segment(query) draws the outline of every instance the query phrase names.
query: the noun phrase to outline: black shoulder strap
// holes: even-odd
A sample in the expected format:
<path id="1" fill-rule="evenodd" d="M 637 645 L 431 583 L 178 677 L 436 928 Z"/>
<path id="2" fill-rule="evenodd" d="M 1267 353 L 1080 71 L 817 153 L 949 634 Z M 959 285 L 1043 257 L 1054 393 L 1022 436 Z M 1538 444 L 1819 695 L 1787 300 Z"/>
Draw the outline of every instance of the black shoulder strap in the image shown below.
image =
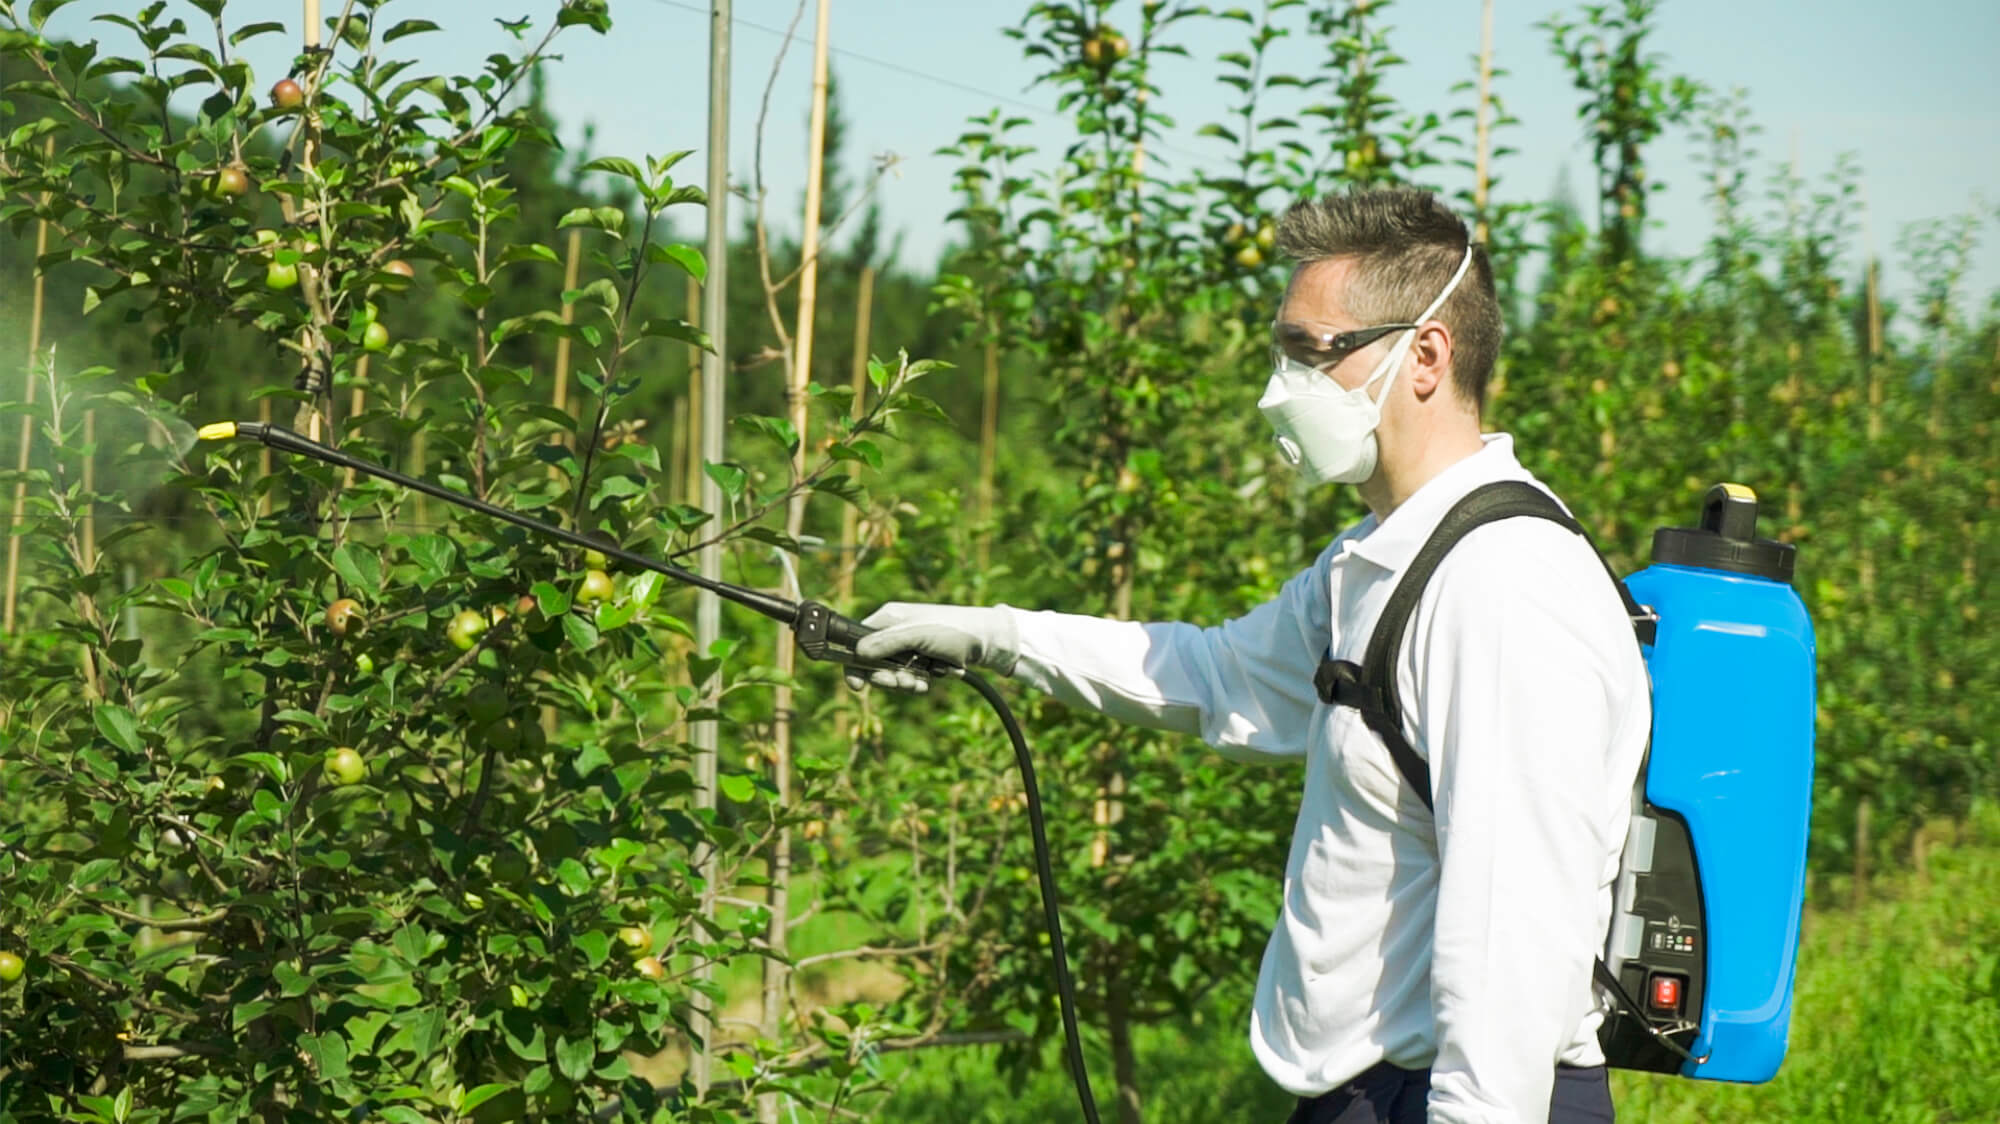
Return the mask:
<path id="1" fill-rule="evenodd" d="M 1524 481 L 1501 481 L 1479 487 L 1460 500 L 1447 513 L 1404 572 L 1379 617 L 1361 665 L 1324 657 L 1313 678 L 1320 697 L 1330 704 L 1352 706 L 1388 748 L 1398 768 L 1428 809 L 1434 806 L 1428 770 L 1402 732 L 1402 715 L 1396 686 L 1395 659 L 1424 588 L 1441 561 L 1466 534 L 1487 523 L 1520 516 L 1544 517 L 1583 537 L 1597 551 L 1587 532 L 1544 491 Z M 1627 588 L 1598 553 L 1644 641 L 1650 641 L 1651 615 L 1636 604 Z"/>
<path id="2" fill-rule="evenodd" d="M 1486 523 L 1518 516 L 1546 518 L 1571 530 L 1590 544 L 1620 595 L 1641 645 L 1652 644 L 1658 617 L 1636 601 L 1583 528 L 1546 493 L 1526 482 L 1502 481 L 1479 487 L 1454 505 L 1403 574 L 1380 616 L 1361 665 L 1324 656 L 1313 678 L 1320 697 L 1329 704 L 1353 706 L 1388 748 L 1398 768 L 1428 809 L 1435 810 L 1427 766 L 1403 735 L 1394 664 L 1411 616 L 1430 577 L 1450 549 L 1471 530 Z M 1661 1030 L 1600 957 L 1593 964 L 1593 979 L 1660 1044 L 1681 1057 L 1696 1061 L 1685 1047 Z"/>

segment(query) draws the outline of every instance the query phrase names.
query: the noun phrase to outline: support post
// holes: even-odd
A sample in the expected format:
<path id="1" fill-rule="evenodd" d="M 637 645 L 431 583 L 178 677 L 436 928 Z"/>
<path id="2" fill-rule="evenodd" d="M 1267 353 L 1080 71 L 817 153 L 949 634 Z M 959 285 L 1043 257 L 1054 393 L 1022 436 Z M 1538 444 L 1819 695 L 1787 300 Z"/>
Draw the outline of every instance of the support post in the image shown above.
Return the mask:
<path id="1" fill-rule="evenodd" d="M 873 266 L 864 266 L 860 277 L 855 332 L 850 374 L 852 395 L 850 417 L 858 420 L 863 415 L 869 353 L 875 273 Z M 859 511 L 853 504 L 842 504 L 841 558 L 837 589 L 837 603 L 842 613 L 851 612 L 860 549 L 858 539 Z"/>
<path id="2" fill-rule="evenodd" d="M 571 340 L 566 335 L 559 337 L 556 352 L 552 404 L 559 413 L 567 411 L 568 378 L 571 359 Z M 580 276 L 581 228 L 572 228 L 569 233 L 563 287 L 565 293 L 577 289 Z M 574 302 L 564 301 L 561 316 L 564 326 L 574 324 Z M 557 465 L 551 464 L 548 472 L 553 479 L 560 474 Z"/>
<path id="3" fill-rule="evenodd" d="M 718 462 L 723 459 L 724 389 L 727 325 L 727 237 L 729 90 L 732 0 L 711 0 L 710 38 L 706 256 L 708 268 L 703 321 L 712 345 L 702 359 L 701 447 L 704 460 Z M 691 734 L 696 750 L 697 805 L 703 809 L 715 808 L 717 795 L 717 724 L 711 719 L 692 724 Z M 698 1096 L 705 1094 L 712 1080 L 712 1057 L 708 1048 L 713 1024 L 707 1000 L 698 990 L 691 1025 L 698 1040 L 691 1056 L 689 1074 Z M 698 652 L 706 657 L 720 636 L 720 600 L 713 592 L 702 591 L 698 597 L 696 627 Z M 715 913 L 720 862 L 713 849 L 706 849 L 701 865 L 703 918 L 712 920 Z M 721 579 L 721 544 L 713 542 L 698 551 L 697 570 L 712 581 Z M 701 507 L 719 513 L 724 505 L 719 485 L 704 472 L 700 475 Z M 697 968 L 697 982 L 705 984 L 714 978 L 711 964 Z M 708 703 L 714 702 L 714 682 L 702 684 Z"/>
<path id="4" fill-rule="evenodd" d="M 367 377 L 370 359 L 365 353 L 357 360 L 354 371 L 354 383 L 351 390 L 350 405 L 348 417 L 351 423 L 352 419 L 357 417 L 365 410 L 365 391 L 362 386 Z M 344 474 L 343 487 L 352 487 L 355 477 L 355 470 L 349 467 Z"/>
<path id="5" fill-rule="evenodd" d="M 996 338 L 990 331 L 984 345 L 984 377 L 979 457 L 978 504 L 978 518 L 981 528 L 976 548 L 977 563 L 982 572 L 988 567 L 990 560 L 991 521 L 994 513 L 994 490 L 997 455 L 997 439 L 999 396 L 999 361 Z"/>
<path id="6" fill-rule="evenodd" d="M 48 228 L 45 219 L 37 222 L 36 261 L 31 289 L 31 307 L 25 387 L 25 402 L 30 407 L 34 406 L 36 391 L 34 366 L 40 347 L 45 304 L 45 276 L 38 262 L 47 249 Z M 16 532 L 22 519 L 26 488 L 25 478 L 16 482 L 10 516 L 5 585 L 4 621 L 0 623 L 0 633 L 12 636 L 15 626 L 20 545 L 21 539 Z M 21 417 L 17 469 L 23 474 L 29 469 L 33 434 L 32 410 Z M 44 160 L 52 158 L 55 138 L 52 134 L 44 140 Z"/>
<path id="7" fill-rule="evenodd" d="M 1493 54 L 1493 0 L 1482 0 L 1482 30 L 1476 110 L 1476 140 L 1474 206 L 1476 214 L 1476 240 L 1483 243 L 1488 239 L 1489 227 L 1487 213 L 1490 182 L 1490 96 Z"/>

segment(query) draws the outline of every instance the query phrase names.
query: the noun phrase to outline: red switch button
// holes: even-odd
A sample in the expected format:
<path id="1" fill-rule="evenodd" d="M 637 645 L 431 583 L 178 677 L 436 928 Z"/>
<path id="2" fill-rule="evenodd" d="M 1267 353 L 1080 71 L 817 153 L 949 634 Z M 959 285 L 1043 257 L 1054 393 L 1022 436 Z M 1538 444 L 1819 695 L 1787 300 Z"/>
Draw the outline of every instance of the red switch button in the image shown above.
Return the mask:
<path id="1" fill-rule="evenodd" d="M 1679 1011 L 1682 999 L 1682 982 L 1680 978 L 1669 975 L 1656 975 L 1652 981 L 1650 999 L 1652 1008 L 1665 1011 Z"/>

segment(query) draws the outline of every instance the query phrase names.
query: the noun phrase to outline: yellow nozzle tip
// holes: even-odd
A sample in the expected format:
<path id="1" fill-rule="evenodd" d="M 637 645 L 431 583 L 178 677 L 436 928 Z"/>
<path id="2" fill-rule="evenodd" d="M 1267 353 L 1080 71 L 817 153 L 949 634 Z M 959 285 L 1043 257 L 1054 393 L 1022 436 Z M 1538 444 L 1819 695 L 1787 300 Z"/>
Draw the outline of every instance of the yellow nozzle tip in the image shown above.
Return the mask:
<path id="1" fill-rule="evenodd" d="M 1723 483 L 1721 486 L 1729 497 L 1733 499 L 1756 501 L 1755 491 L 1744 485 L 1736 483 Z"/>
<path id="2" fill-rule="evenodd" d="M 233 439 L 237 434 L 237 426 L 235 422 L 226 421 L 207 424 L 199 428 L 197 432 L 198 438 L 202 440 L 212 440 Z"/>

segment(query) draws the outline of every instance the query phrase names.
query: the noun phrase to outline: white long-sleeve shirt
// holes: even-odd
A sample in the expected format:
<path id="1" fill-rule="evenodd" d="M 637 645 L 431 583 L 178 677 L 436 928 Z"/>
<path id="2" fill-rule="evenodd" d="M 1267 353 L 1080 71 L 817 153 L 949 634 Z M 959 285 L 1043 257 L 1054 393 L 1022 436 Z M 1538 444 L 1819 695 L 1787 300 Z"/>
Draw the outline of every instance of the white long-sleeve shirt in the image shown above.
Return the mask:
<path id="1" fill-rule="evenodd" d="M 1546 1120 L 1555 1064 L 1600 1064 L 1591 964 L 1603 948 L 1632 790 L 1651 726 L 1648 681 L 1621 601 L 1586 542 L 1547 519 L 1515 518 L 1477 528 L 1448 554 L 1421 597 L 1396 662 L 1406 737 L 1428 764 L 1436 808 L 1433 817 L 1355 710 L 1321 703 L 1311 680 L 1323 652 L 1360 663 L 1377 618 L 1403 571 L 1451 505 L 1482 483 L 1534 479 L 1514 458 L 1510 437 L 1489 435 L 1483 449 L 1436 475 L 1378 525 L 1372 515 L 1349 528 L 1272 600 L 1216 628 L 1011 610 L 1021 642 L 1014 676 L 1063 700 L 1135 724 L 1198 735 L 1225 755 L 1252 761 L 1304 757 L 1304 790 L 1285 872 L 1281 909 L 1261 963 L 1249 1033 L 1253 1053 L 1276 1084 L 1303 1097 L 1331 1090 L 1380 1061 L 1431 1072 L 1431 1124 L 1539 1124 Z"/>

